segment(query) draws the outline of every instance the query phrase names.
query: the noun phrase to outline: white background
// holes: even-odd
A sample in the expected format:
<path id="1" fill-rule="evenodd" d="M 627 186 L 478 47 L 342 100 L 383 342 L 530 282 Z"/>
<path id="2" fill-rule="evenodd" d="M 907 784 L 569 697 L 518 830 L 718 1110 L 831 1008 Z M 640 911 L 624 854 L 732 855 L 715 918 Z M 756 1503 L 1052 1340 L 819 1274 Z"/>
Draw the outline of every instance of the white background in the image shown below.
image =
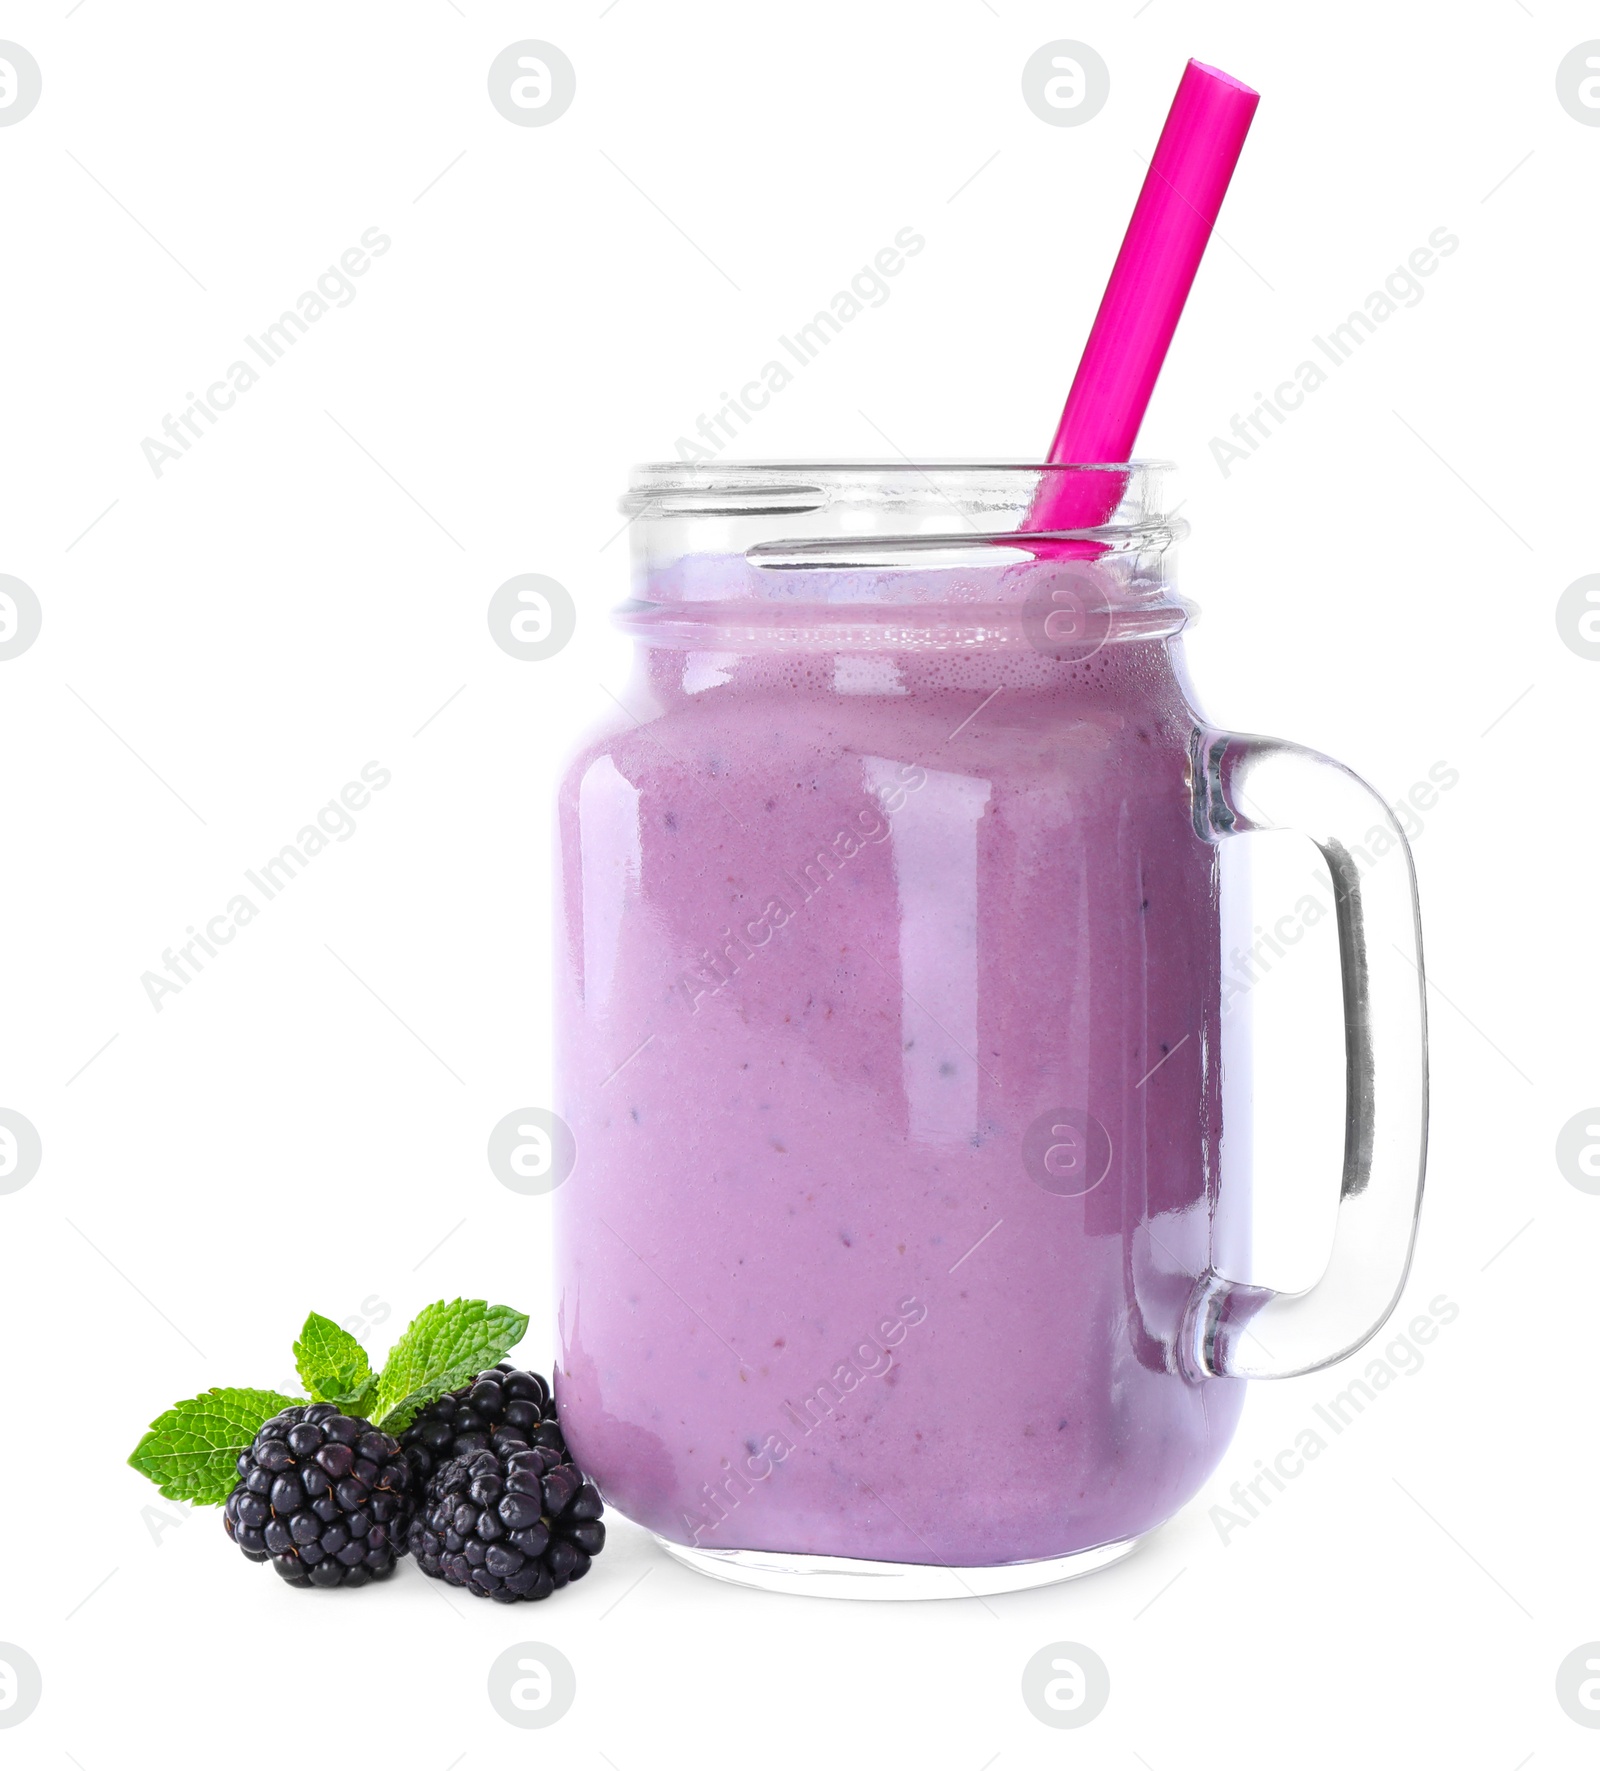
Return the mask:
<path id="1" fill-rule="evenodd" d="M 658 0 L 225 5 L 9 4 L 0 24 L 44 69 L 38 109 L 0 135 L 5 338 L 1 569 L 28 582 L 44 609 L 38 643 L 0 669 L 5 844 L 0 1100 L 40 1128 L 43 1167 L 0 1205 L 0 1634 L 40 1662 L 45 1701 L 3 1744 L 17 1767 L 282 1762 L 359 1753 L 423 1771 L 523 1761 L 635 1771 L 666 1762 L 1132 1766 L 1343 1765 L 1354 1751 L 1491 1768 L 1591 1764 L 1596 1742 L 1556 1705 L 1557 1664 L 1598 1636 L 1592 1275 L 1600 1204 L 1558 1171 L 1556 1133 L 1593 1102 L 1595 664 L 1561 644 L 1556 598 L 1593 570 L 1595 196 L 1600 137 L 1557 104 L 1556 65 L 1600 20 L 1568 0 L 1280 4 Z M 1215 718 L 1329 749 L 1397 798 L 1441 760 L 1460 772 L 1415 844 L 1432 972 L 1435 1098 L 1430 1193 L 1403 1320 L 1443 1293 L 1460 1317 L 1264 1514 L 1223 1542 L 1209 1509 L 1291 1442 L 1353 1370 L 1259 1388 L 1210 1488 L 1125 1566 L 1079 1584 L 1003 1599 L 876 1608 L 748 1594 L 680 1572 L 624 1524 L 587 1582 L 542 1607 L 501 1610 L 402 1570 L 361 1596 L 294 1592 L 235 1555 L 211 1513 L 163 1530 L 156 1494 L 121 1462 L 152 1414 L 214 1383 L 291 1383 L 289 1340 L 307 1308 L 363 1321 L 376 1354 L 420 1304 L 464 1292 L 529 1309 L 528 1363 L 549 1365 L 548 1202 L 506 1192 L 483 1157 L 489 1127 L 545 1087 L 551 775 L 623 659 L 604 615 L 626 587 L 616 503 L 630 460 L 661 457 L 904 226 L 928 247 L 765 414 L 741 453 L 1036 457 L 1044 448 L 1184 58 L 1220 63 L 1264 92 L 1258 121 L 1140 443 L 1182 464 L 1193 677 Z M 1272 1278 L 1314 1275 L 1337 1164 L 1310 1061 L 1262 1067 L 1262 1201 Z M 374 758 L 394 779 L 334 846 L 158 1014 L 139 979 Z M 139 447 L 371 226 L 394 242 L 339 308 L 158 479 Z M 1208 446 L 1439 226 L 1461 248 L 1259 452 L 1224 478 Z M 580 606 L 577 638 L 550 664 L 519 664 L 491 644 L 484 608 L 495 585 L 525 570 L 560 578 Z M 489 1662 L 528 1638 L 557 1644 L 577 1668 L 577 1704 L 546 1734 L 511 1730 L 484 1697 Z M 1079 1734 L 1044 1728 L 1020 1701 L 1023 1663 L 1060 1639 L 1088 1643 L 1110 1667 L 1111 1703 Z M 577 67 L 577 102 L 550 127 L 514 128 L 486 99 L 491 58 L 524 37 L 555 41 Z M 1088 41 L 1111 68 L 1111 100 L 1083 127 L 1047 127 L 1021 101 L 1022 63 L 1057 37 Z M 1326 1029 L 1337 1011 L 1322 955 L 1276 971 L 1257 1007 Z"/>

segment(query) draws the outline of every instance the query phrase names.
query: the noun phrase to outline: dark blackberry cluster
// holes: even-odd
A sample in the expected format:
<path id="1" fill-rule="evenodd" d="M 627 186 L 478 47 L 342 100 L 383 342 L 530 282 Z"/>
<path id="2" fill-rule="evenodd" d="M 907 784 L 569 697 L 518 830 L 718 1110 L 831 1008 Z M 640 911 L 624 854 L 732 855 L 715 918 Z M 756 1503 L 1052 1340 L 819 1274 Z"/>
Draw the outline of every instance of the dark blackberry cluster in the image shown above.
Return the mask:
<path id="1" fill-rule="evenodd" d="M 423 1572 L 499 1602 L 536 1601 L 585 1574 L 606 1540 L 601 1498 L 579 1469 L 547 1445 L 505 1445 L 510 1429 L 496 1435 L 496 1446 L 470 1451 L 444 1464 L 431 1479 L 418 1516 L 410 1523 L 409 1546 Z"/>
<path id="2" fill-rule="evenodd" d="M 297 1586 L 358 1587 L 392 1573 L 397 1556 L 405 1553 L 414 1505 L 415 1480 L 398 1442 L 362 1419 L 345 1416 L 332 1403 L 289 1407 L 263 1425 L 236 1465 L 240 1480 L 224 1505 L 225 1530 L 249 1560 L 270 1562 L 284 1579 Z"/>
<path id="3" fill-rule="evenodd" d="M 432 1474 L 453 1459 L 481 1449 L 541 1445 L 558 1452 L 557 1462 L 566 1462 L 568 1455 L 555 1415 L 550 1389 L 542 1375 L 517 1369 L 504 1362 L 424 1407 L 401 1437 L 401 1445 L 416 1476 L 419 1495 Z"/>
<path id="4" fill-rule="evenodd" d="M 498 1601 L 538 1600 L 585 1573 L 605 1541 L 600 1495 L 571 1461 L 544 1377 L 503 1364 L 424 1408 L 401 1441 L 416 1477 L 419 1500 L 407 1542 L 425 1573 Z"/>

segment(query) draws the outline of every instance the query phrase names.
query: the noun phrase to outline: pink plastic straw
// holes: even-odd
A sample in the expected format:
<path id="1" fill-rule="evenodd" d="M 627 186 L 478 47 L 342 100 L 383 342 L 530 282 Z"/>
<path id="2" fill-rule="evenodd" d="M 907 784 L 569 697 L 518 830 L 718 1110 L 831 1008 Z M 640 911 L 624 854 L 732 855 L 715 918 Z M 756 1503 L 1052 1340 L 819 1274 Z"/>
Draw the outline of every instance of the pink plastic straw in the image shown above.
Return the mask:
<path id="1" fill-rule="evenodd" d="M 1222 72 L 1191 59 L 1180 82 L 1079 365 L 1048 458 L 1051 463 L 1105 464 L 1127 462 L 1255 112 L 1260 94 Z M 1121 493 L 1120 475 L 1064 475 L 1040 490 L 1026 525 L 1029 530 L 1080 528 L 1107 521 Z"/>

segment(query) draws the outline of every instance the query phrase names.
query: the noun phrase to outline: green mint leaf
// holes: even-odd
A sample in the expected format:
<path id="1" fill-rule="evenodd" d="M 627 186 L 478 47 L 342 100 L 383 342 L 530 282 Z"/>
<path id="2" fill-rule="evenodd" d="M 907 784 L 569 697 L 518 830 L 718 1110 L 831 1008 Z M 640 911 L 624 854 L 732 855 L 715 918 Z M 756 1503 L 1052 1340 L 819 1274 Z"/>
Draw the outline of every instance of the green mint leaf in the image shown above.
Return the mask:
<path id="1" fill-rule="evenodd" d="M 250 1444 L 261 1425 L 297 1399 L 266 1390 L 214 1388 L 202 1395 L 176 1404 L 153 1422 L 127 1462 L 155 1483 L 166 1498 L 210 1505 L 223 1503 L 237 1482 L 236 1459 Z"/>
<path id="2" fill-rule="evenodd" d="M 523 1338 L 529 1318 L 505 1306 L 491 1306 L 481 1300 L 458 1300 L 430 1305 L 416 1317 L 393 1348 L 379 1380 L 373 1422 L 390 1435 L 402 1432 L 424 1405 L 496 1363 Z"/>
<path id="3" fill-rule="evenodd" d="M 314 1313 L 309 1314 L 294 1348 L 297 1371 L 309 1395 L 314 1401 L 335 1403 L 356 1415 L 364 1415 L 365 1407 L 370 1404 L 377 1383 L 364 1348 L 352 1335 L 324 1316 Z"/>

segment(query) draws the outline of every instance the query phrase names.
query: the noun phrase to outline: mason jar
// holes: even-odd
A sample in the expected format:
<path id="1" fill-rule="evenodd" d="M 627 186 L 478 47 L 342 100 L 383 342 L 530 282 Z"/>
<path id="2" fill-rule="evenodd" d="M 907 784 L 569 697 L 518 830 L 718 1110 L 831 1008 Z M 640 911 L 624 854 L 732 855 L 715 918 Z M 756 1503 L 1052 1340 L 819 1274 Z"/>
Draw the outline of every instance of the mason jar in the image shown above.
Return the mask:
<path id="1" fill-rule="evenodd" d="M 635 642 L 634 672 L 577 751 L 559 792 L 557 1107 L 575 1138 L 576 1164 L 555 1197 L 560 1325 L 557 1393 L 568 1442 L 611 1506 L 703 1572 L 778 1590 L 900 1598 L 1003 1591 L 1062 1579 L 1116 1561 L 1195 1494 L 1230 1443 L 1246 1378 L 1292 1375 L 1345 1357 L 1382 1325 L 1404 1281 L 1419 1204 L 1425 1116 L 1425 1029 L 1415 888 L 1403 834 L 1382 800 L 1342 766 L 1295 745 L 1218 730 L 1199 711 L 1184 666 L 1166 471 L 1160 466 L 799 464 L 647 466 L 630 488 L 633 592 L 616 617 Z M 1249 1283 L 1249 1187 L 1239 1115 L 1248 1056 L 1226 1009 L 1218 848 L 1241 832 L 1297 828 L 1319 845 L 1337 902 L 1346 1050 L 1347 1131 L 1336 1242 L 1319 1284 L 1293 1296 Z M 1378 823 L 1404 861 L 1366 873 L 1357 852 Z M 1029 518 L 1046 505 L 1099 519 L 1042 534 Z"/>

